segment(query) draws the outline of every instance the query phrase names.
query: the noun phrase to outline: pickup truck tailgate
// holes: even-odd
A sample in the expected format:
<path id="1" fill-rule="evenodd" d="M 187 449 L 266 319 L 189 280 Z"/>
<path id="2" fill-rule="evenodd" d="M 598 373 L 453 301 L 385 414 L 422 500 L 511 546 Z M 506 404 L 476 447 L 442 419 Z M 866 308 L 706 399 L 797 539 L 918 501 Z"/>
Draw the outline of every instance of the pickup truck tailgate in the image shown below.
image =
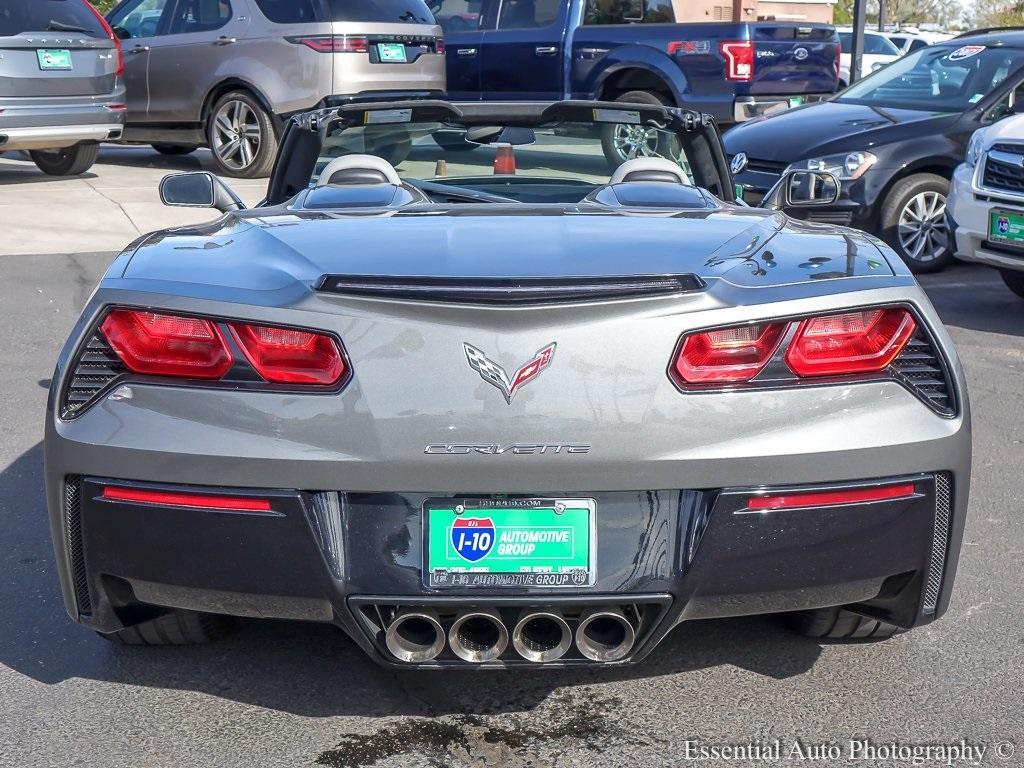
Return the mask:
<path id="1" fill-rule="evenodd" d="M 775 95 L 830 92 L 835 89 L 838 75 L 839 47 L 838 38 L 832 26 L 773 22 L 759 22 L 750 26 L 754 51 L 753 74 L 746 92 L 752 95 L 770 93 Z"/>

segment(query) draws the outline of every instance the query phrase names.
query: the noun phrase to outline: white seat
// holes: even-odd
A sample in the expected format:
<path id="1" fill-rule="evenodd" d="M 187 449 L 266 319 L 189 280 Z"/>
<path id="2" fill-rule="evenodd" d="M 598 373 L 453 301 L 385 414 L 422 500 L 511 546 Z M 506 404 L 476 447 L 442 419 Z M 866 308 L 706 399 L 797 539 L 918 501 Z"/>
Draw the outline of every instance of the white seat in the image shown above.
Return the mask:
<path id="1" fill-rule="evenodd" d="M 677 183 L 690 186 L 690 181 L 679 165 L 665 158 L 643 157 L 628 160 L 621 164 L 614 172 L 609 181 L 611 185 L 635 181 L 647 181 Z"/>
<path id="2" fill-rule="evenodd" d="M 351 154 L 338 157 L 330 161 L 320 174 L 317 183 L 318 187 L 334 184 L 377 184 L 384 183 L 399 186 L 403 183 L 396 169 L 387 161 L 377 156 L 365 154 Z"/>

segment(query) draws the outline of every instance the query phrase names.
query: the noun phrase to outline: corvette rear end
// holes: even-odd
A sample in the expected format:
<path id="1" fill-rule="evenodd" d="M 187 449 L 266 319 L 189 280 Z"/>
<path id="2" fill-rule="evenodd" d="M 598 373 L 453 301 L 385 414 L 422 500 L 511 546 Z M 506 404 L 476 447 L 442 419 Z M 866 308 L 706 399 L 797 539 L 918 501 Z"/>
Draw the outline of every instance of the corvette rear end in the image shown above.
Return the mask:
<path id="1" fill-rule="evenodd" d="M 326 217 L 302 193 L 283 206 L 230 215 L 211 226 L 145 238 L 120 255 L 84 311 L 59 360 L 47 415 L 46 469 L 50 515 L 67 609 L 76 621 L 133 643 L 205 640 L 220 616 L 252 616 L 334 622 L 378 662 L 402 667 L 618 664 L 642 660 L 679 622 L 712 617 L 785 612 L 801 629 L 818 636 L 876 636 L 934 621 L 948 606 L 965 519 L 970 469 L 970 423 L 963 377 L 949 340 L 925 295 L 895 256 L 876 240 L 706 198 L 702 208 L 615 207 L 602 193 L 643 193 L 628 178 L 590 191 L 586 200 L 542 209 L 521 203 L 476 205 L 471 212 L 422 200 L 381 215 L 336 210 Z"/>

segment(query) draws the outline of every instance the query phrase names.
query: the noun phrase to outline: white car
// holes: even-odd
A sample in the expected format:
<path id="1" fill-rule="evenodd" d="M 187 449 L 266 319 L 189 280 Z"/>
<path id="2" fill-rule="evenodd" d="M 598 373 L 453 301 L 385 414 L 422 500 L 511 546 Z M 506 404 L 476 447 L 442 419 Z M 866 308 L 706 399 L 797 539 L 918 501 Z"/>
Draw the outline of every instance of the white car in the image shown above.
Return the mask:
<path id="1" fill-rule="evenodd" d="M 884 33 L 887 38 L 897 47 L 902 55 L 918 50 L 931 44 L 932 40 L 919 33 L 903 32 L 897 32 L 893 33 Z"/>
<path id="2" fill-rule="evenodd" d="M 897 59 L 901 57 L 901 51 L 883 34 L 865 29 L 861 70 L 860 76 L 864 77 Z M 841 46 L 839 85 L 841 89 L 847 87 L 850 82 L 850 70 L 852 45 L 852 28 L 838 28 Z"/>
<path id="3" fill-rule="evenodd" d="M 1016 114 L 976 131 L 969 142 L 965 161 L 954 172 L 947 204 L 947 224 L 952 247 L 958 259 L 986 264 L 998 268 L 1008 288 L 1024 299 L 1024 114 Z"/>

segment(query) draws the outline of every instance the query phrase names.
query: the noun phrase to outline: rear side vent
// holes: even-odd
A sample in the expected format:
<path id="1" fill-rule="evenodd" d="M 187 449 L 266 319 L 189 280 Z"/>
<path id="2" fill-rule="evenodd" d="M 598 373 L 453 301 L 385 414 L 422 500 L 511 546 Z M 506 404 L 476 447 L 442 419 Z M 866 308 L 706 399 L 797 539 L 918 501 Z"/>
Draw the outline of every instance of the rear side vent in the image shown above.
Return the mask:
<path id="1" fill-rule="evenodd" d="M 61 417 L 67 419 L 72 418 L 92 402 L 120 377 L 128 371 L 112 348 L 106 342 L 97 329 L 75 361 L 74 368 L 65 389 L 61 405 Z"/>
<path id="2" fill-rule="evenodd" d="M 683 293 L 702 289 L 704 285 L 694 274 L 676 275 L 632 275 L 601 277 L 551 278 L 458 278 L 347 276 L 328 275 L 323 277 L 318 286 L 318 291 L 342 295 L 465 304 L 515 304 L 566 303 L 599 300 L 626 299 Z"/>
<path id="3" fill-rule="evenodd" d="M 933 615 L 937 608 L 948 549 L 952 512 L 952 483 L 948 474 L 941 473 L 935 476 L 935 510 L 934 529 L 930 561 L 924 596 L 922 612 L 926 615 Z"/>
<path id="4" fill-rule="evenodd" d="M 66 546 L 71 567 L 71 577 L 78 613 L 82 615 L 91 615 L 92 609 L 83 551 L 83 540 L 81 514 L 81 477 L 68 475 L 65 479 L 64 492 L 64 510 Z"/>
<path id="5" fill-rule="evenodd" d="M 957 406 L 953 392 L 953 386 L 946 366 L 928 335 L 921 327 L 907 344 L 903 351 L 890 366 L 893 376 L 940 415 L 951 417 L 956 414 Z"/>

